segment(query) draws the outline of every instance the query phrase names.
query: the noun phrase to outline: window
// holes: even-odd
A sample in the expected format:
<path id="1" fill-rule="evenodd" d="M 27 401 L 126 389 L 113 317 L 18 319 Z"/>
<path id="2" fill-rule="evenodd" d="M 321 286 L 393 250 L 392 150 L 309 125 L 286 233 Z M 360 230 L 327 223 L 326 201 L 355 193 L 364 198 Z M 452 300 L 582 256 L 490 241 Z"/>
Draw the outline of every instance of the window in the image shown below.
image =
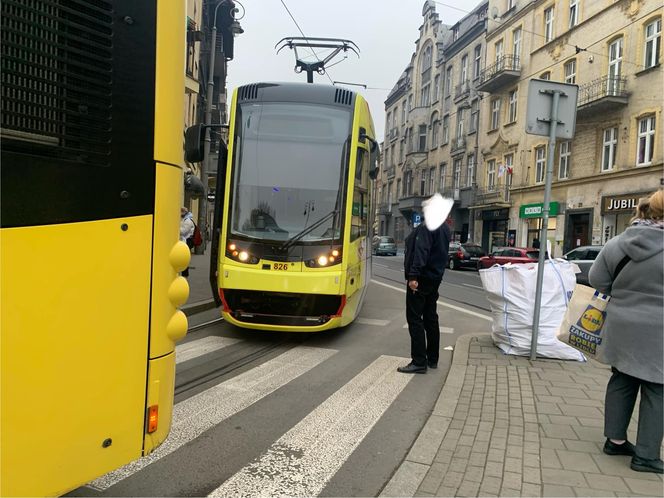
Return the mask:
<path id="1" fill-rule="evenodd" d="M 518 89 L 509 92 L 509 122 L 511 123 L 516 121 L 517 117 L 517 111 Z"/>
<path id="2" fill-rule="evenodd" d="M 479 116 L 479 100 L 477 99 L 471 103 L 471 115 L 470 128 L 470 132 L 475 132 L 478 130 Z"/>
<path id="3" fill-rule="evenodd" d="M 457 112 L 457 128 L 456 133 L 457 147 L 459 143 L 463 138 L 464 132 L 464 114 L 465 108 L 459 108 Z"/>
<path id="4" fill-rule="evenodd" d="M 445 95 L 446 97 L 450 96 L 451 92 L 451 85 L 453 70 L 452 66 L 448 66 L 446 70 L 445 91 Z"/>
<path id="5" fill-rule="evenodd" d="M 420 175 L 419 173 L 420 179 L 420 189 L 419 191 L 421 196 L 426 195 L 426 184 L 427 184 L 426 180 L 427 170 L 420 170 Z"/>
<path id="6" fill-rule="evenodd" d="M 519 61 L 521 49 L 521 44 L 522 32 L 521 28 L 518 28 L 513 31 L 513 52 L 515 63 Z"/>
<path id="7" fill-rule="evenodd" d="M 480 74 L 481 64 L 481 45 L 479 45 L 475 47 L 474 52 L 474 56 L 473 77 L 474 79 L 478 78 Z"/>
<path id="8" fill-rule="evenodd" d="M 454 188 L 455 190 L 460 188 L 460 184 L 461 168 L 462 160 L 457 158 L 454 162 L 453 190 Z"/>
<path id="9" fill-rule="evenodd" d="M 390 165 L 393 167 L 395 166 L 396 160 L 396 149 L 395 144 L 392 144 L 391 149 L 391 161 Z"/>
<path id="10" fill-rule="evenodd" d="M 401 121 L 403 125 L 404 124 L 406 123 L 406 102 L 404 101 L 402 105 Z"/>
<path id="11" fill-rule="evenodd" d="M 406 148 L 406 143 L 405 139 L 402 139 L 400 143 L 400 151 L 399 155 L 400 159 L 400 163 L 404 161 L 404 156 Z"/>
<path id="12" fill-rule="evenodd" d="M 463 86 L 467 81 L 467 75 L 468 57 L 469 56 L 465 55 L 462 57 L 461 64 L 461 77 L 460 82 Z M 463 92 L 463 87 L 462 90 Z"/>
<path id="13" fill-rule="evenodd" d="M 459 33 L 459 27 L 457 26 L 456 25 L 453 29 L 453 41 L 455 41 L 458 39 Z"/>
<path id="14" fill-rule="evenodd" d="M 440 177 L 439 181 L 440 187 L 440 192 L 443 192 L 445 188 L 446 184 L 446 164 L 442 164 L 440 167 Z"/>
<path id="15" fill-rule="evenodd" d="M 396 195 L 398 199 L 399 198 L 404 196 L 404 194 L 402 191 L 402 181 L 401 179 L 397 179 Z"/>
<path id="16" fill-rule="evenodd" d="M 646 165 L 651 164 L 654 150 L 655 130 L 655 116 L 649 116 L 638 120 L 638 140 L 637 161 L 637 165 Z"/>
<path id="17" fill-rule="evenodd" d="M 573 59 L 565 63 L 564 67 L 565 79 L 565 83 L 574 84 L 576 83 L 576 59 Z"/>
<path id="18" fill-rule="evenodd" d="M 502 59 L 503 55 L 503 40 L 499 40 L 499 41 L 495 43 L 495 61 L 499 63 Z"/>
<path id="19" fill-rule="evenodd" d="M 513 171 L 513 160 L 514 156 L 513 154 L 509 154 L 505 156 L 505 168 L 506 180 L 506 184 L 510 186 L 512 185 Z"/>
<path id="20" fill-rule="evenodd" d="M 420 100 L 420 106 L 424 107 L 428 107 L 430 103 L 430 86 L 431 85 L 427 84 L 422 87 L 421 91 Z"/>
<path id="21" fill-rule="evenodd" d="M 407 149 L 409 153 L 414 151 L 413 146 L 413 127 L 409 127 L 407 131 L 407 135 L 408 145 Z"/>
<path id="22" fill-rule="evenodd" d="M 472 186 L 474 182 L 475 168 L 475 158 L 474 154 L 470 154 L 468 157 L 467 162 L 467 186 Z"/>
<path id="23" fill-rule="evenodd" d="M 388 130 L 389 132 L 389 128 L 391 120 L 391 114 L 392 113 L 388 112 L 386 118 L 386 128 L 388 128 L 387 132 Z"/>
<path id="24" fill-rule="evenodd" d="M 438 100 L 439 95 L 440 79 L 440 74 L 436 74 L 434 78 L 433 99 L 434 102 Z"/>
<path id="25" fill-rule="evenodd" d="M 508 11 L 515 7 L 515 0 L 508 0 L 507 3 L 507 11 Z"/>
<path id="26" fill-rule="evenodd" d="M 544 182 L 544 180 L 546 169 L 546 146 L 541 146 L 536 148 L 536 177 L 535 179 L 536 183 L 540 183 Z"/>
<path id="27" fill-rule="evenodd" d="M 617 143 L 618 127 L 613 127 L 604 130 L 603 135 L 603 147 L 601 171 L 610 171 L 615 167 L 617 147 Z"/>
<path id="28" fill-rule="evenodd" d="M 579 0 L 570 0 L 569 11 L 569 29 L 577 25 L 579 16 Z"/>
<path id="29" fill-rule="evenodd" d="M 446 145 L 449 141 L 449 115 L 447 115 L 443 117 L 442 134 L 442 143 Z"/>
<path id="30" fill-rule="evenodd" d="M 490 191 L 495 190 L 496 184 L 496 163 L 495 159 L 490 159 L 487 164 L 487 189 Z"/>
<path id="31" fill-rule="evenodd" d="M 422 58 L 421 67 L 421 72 L 424 73 L 430 69 L 431 69 L 432 63 L 432 47 L 433 46 L 429 45 L 424 50 Z"/>
<path id="32" fill-rule="evenodd" d="M 431 124 L 432 135 L 431 140 L 431 147 L 434 148 L 438 146 L 438 136 L 439 132 L 440 122 L 438 119 L 438 115 L 434 113 L 432 117 Z"/>
<path id="33" fill-rule="evenodd" d="M 550 71 L 546 71 L 540 75 L 540 79 L 545 80 L 551 80 L 551 73 Z"/>
<path id="34" fill-rule="evenodd" d="M 560 143 L 559 148 L 559 179 L 565 179 L 569 177 L 570 162 L 571 154 L 571 141 L 565 141 Z"/>
<path id="35" fill-rule="evenodd" d="M 413 173 L 412 170 L 410 170 L 405 173 L 404 178 L 404 183 L 403 187 L 404 191 L 403 194 L 404 196 L 408 196 L 412 195 Z"/>
<path id="36" fill-rule="evenodd" d="M 421 125 L 420 124 L 419 129 L 418 151 L 418 152 L 422 152 L 426 151 L 427 126 L 425 125 Z"/>
<path id="37" fill-rule="evenodd" d="M 609 47 L 609 61 L 607 85 L 608 85 L 607 90 L 608 95 L 619 95 L 621 88 L 621 74 L 623 51 L 623 38 L 618 38 L 611 43 Z"/>
<path id="38" fill-rule="evenodd" d="M 500 99 L 493 99 L 491 102 L 491 117 L 490 130 L 495 130 L 499 127 L 500 109 Z"/>
<path id="39" fill-rule="evenodd" d="M 662 21 L 660 18 L 648 24 L 645 28 L 645 34 L 644 67 L 649 68 L 658 64 L 660 53 L 660 49 L 661 27 Z"/>
<path id="40" fill-rule="evenodd" d="M 409 111 L 412 110 L 413 106 L 413 96 L 411 93 L 408 98 L 408 109 Z"/>
<path id="41" fill-rule="evenodd" d="M 435 191 L 435 168 L 430 168 L 429 173 L 429 178 L 428 176 L 429 182 L 429 189 L 428 191 L 429 195 L 433 195 Z"/>
<path id="42" fill-rule="evenodd" d="M 391 206 L 393 198 L 392 195 L 393 186 L 393 182 L 391 180 L 388 184 L 387 201 L 388 205 Z"/>
<path id="43" fill-rule="evenodd" d="M 554 7 L 552 6 L 544 11 L 544 22 L 545 42 L 551 41 L 554 37 Z"/>

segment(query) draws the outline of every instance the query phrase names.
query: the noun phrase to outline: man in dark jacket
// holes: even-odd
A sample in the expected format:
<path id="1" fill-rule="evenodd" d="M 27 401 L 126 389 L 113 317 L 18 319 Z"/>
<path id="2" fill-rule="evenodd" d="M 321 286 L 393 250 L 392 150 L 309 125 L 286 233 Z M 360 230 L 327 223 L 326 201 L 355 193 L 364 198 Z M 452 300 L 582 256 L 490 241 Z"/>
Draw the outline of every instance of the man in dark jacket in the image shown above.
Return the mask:
<path id="1" fill-rule="evenodd" d="M 397 369 L 403 373 L 426 373 L 427 368 L 437 368 L 439 354 L 440 332 L 437 311 L 438 290 L 447 264 L 450 230 L 445 221 L 450 211 L 453 202 L 437 194 L 423 204 L 425 223 L 417 227 L 405 240 L 406 251 L 404 262 L 405 275 L 407 282 L 406 313 L 411 342 L 411 363 Z"/>

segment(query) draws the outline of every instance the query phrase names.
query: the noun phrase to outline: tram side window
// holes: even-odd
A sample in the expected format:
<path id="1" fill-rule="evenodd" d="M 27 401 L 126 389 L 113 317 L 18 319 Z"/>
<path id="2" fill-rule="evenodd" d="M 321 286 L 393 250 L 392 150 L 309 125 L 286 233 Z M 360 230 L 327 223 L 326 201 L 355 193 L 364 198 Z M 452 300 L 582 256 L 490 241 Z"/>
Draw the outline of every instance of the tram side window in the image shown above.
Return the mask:
<path id="1" fill-rule="evenodd" d="M 355 182 L 353 192 L 352 216 L 351 231 L 351 242 L 361 237 L 368 235 L 369 194 L 368 187 L 369 152 L 362 148 L 358 148 L 355 175 Z"/>

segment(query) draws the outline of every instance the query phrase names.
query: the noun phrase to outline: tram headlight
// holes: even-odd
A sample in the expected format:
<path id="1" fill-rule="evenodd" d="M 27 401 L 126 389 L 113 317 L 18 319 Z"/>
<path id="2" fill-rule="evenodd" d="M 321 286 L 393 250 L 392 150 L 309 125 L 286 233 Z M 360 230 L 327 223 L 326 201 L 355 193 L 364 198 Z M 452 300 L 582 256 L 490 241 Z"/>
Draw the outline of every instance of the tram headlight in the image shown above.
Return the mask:
<path id="1" fill-rule="evenodd" d="M 327 267 L 339 264 L 342 262 L 341 248 L 337 248 L 318 255 L 317 257 L 310 259 L 304 260 L 305 266 L 309 268 L 320 268 Z"/>
<path id="2" fill-rule="evenodd" d="M 259 259 L 248 251 L 240 247 L 237 243 L 232 242 L 228 243 L 225 254 L 227 258 L 243 263 L 248 264 L 257 264 L 259 261 Z"/>

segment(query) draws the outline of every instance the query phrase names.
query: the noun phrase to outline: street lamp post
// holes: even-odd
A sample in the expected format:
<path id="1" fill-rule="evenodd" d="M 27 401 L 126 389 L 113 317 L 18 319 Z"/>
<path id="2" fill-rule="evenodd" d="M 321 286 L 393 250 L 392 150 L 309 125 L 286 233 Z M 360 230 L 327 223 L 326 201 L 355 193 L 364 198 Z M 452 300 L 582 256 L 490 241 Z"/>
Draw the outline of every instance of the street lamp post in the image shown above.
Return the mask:
<path id="1" fill-rule="evenodd" d="M 208 172 L 211 170 L 210 165 L 211 136 L 210 127 L 212 119 L 212 104 L 214 85 L 214 79 L 215 59 L 217 32 L 217 18 L 218 8 L 223 4 L 225 0 L 223 0 L 217 3 L 213 12 L 213 23 L 211 37 L 206 98 L 204 120 L 205 130 L 204 151 L 203 160 L 201 163 L 201 177 L 204 187 L 204 191 L 199 208 L 198 224 L 201 229 L 201 234 L 203 239 L 203 243 L 195 249 L 196 254 L 203 254 L 207 243 L 207 238 L 208 228 L 207 224 L 208 190 Z"/>

